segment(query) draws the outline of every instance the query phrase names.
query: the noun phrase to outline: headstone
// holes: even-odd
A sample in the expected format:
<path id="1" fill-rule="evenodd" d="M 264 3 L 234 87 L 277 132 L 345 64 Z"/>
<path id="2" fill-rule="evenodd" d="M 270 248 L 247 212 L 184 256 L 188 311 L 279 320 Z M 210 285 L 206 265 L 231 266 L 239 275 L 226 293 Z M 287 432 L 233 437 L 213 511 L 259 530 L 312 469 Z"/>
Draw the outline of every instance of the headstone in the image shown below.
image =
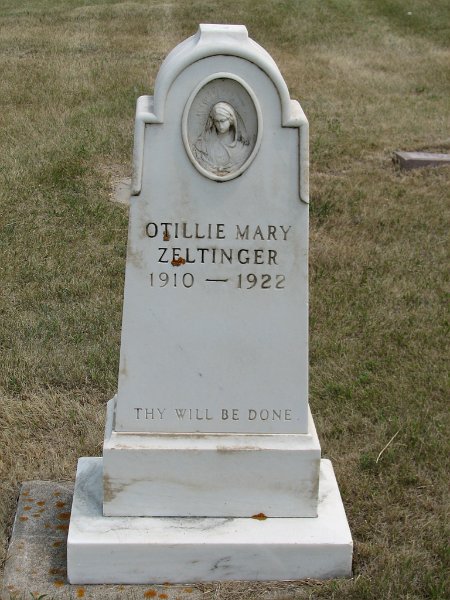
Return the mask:
<path id="1" fill-rule="evenodd" d="M 450 165 L 450 154 L 442 153 L 420 152 L 416 151 L 412 152 L 402 151 L 395 151 L 393 158 L 394 163 L 398 164 L 402 170 L 411 170 L 428 166 L 437 166 Z"/>
<path id="2" fill-rule="evenodd" d="M 68 577 L 74 583 L 129 583 L 223 579 L 291 579 L 350 575 L 351 569 L 351 537 L 330 462 L 320 460 L 320 447 L 308 403 L 308 122 L 298 102 L 290 99 L 286 84 L 271 56 L 250 39 L 244 26 L 202 25 L 197 34 L 176 47 L 163 62 L 156 80 L 154 95 L 138 99 L 118 393 L 108 404 L 103 459 L 80 459 L 68 543 Z"/>

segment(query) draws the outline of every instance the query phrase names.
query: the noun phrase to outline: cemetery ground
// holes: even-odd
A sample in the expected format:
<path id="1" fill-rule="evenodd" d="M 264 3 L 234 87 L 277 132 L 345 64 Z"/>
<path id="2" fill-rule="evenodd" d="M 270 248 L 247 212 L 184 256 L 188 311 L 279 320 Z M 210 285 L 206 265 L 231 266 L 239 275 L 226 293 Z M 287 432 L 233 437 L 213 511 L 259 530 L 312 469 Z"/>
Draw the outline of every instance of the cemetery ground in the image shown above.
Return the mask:
<path id="1" fill-rule="evenodd" d="M 116 392 L 128 215 L 123 205 L 109 202 L 115 180 L 130 175 L 135 100 L 148 92 L 163 57 L 180 41 L 196 31 L 199 22 L 242 23 L 277 62 L 294 98 L 299 99 L 311 125 L 310 401 L 325 458 L 332 458 L 355 544 L 353 579 L 325 582 L 194 585 L 208 599 L 326 598 L 347 599 L 443 599 L 450 595 L 448 575 L 448 390 L 445 372 L 448 317 L 444 304 L 447 254 L 449 167 L 400 172 L 390 161 L 393 149 L 449 152 L 449 9 L 446 0 L 253 1 L 209 3 L 198 0 L 171 2 L 0 1 L 1 112 L 0 193 L 1 236 L 0 503 L 1 559 L 7 561 L 7 545 L 22 480 L 74 480 L 77 457 L 101 455 L 106 402 Z"/>

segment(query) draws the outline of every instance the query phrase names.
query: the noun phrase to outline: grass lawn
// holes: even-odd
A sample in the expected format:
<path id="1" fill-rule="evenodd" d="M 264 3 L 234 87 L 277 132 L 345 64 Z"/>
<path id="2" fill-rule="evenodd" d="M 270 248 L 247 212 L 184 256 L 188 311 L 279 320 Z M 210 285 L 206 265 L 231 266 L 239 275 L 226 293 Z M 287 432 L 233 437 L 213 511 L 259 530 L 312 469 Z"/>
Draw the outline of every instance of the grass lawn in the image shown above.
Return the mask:
<path id="1" fill-rule="evenodd" d="M 113 180 L 130 175 L 135 103 L 138 95 L 151 93 L 158 66 L 173 46 L 196 31 L 199 22 L 244 23 L 252 37 L 273 54 L 294 98 L 299 99 L 311 125 L 311 373 L 310 400 L 325 457 L 332 458 L 355 542 L 354 576 L 351 580 L 299 583 L 277 598 L 394 599 L 442 599 L 450 597 L 448 551 L 448 491 L 449 419 L 446 353 L 448 326 L 445 297 L 447 282 L 450 167 L 402 173 L 390 162 L 393 149 L 450 152 L 449 105 L 450 89 L 449 0 L 408 0 L 168 1 L 0 0 L 0 276 L 1 280 L 0 375 L 0 559 L 5 557 L 20 483 L 27 479 L 74 479 L 77 457 L 101 455 L 106 402 L 116 391 L 127 227 L 127 209 L 109 200 Z M 247 600 L 275 598 L 276 585 L 203 587 L 206 598 Z"/>

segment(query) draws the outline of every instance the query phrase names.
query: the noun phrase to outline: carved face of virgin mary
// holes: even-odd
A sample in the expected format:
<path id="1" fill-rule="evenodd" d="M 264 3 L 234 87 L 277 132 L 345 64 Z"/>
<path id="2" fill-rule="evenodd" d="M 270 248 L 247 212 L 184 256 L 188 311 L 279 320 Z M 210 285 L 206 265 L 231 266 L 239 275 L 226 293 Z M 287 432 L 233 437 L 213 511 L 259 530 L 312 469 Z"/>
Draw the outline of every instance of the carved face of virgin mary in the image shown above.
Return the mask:
<path id="1" fill-rule="evenodd" d="M 213 122 L 210 124 L 215 127 L 218 134 L 225 134 L 232 128 L 234 131 L 234 137 L 236 137 L 237 124 L 237 120 L 235 112 L 232 106 L 225 102 L 218 102 L 211 108 L 209 119 Z"/>
<path id="2" fill-rule="evenodd" d="M 232 106 L 226 102 L 220 101 L 213 105 L 209 113 L 204 129 L 193 146 L 194 155 L 202 167 L 218 175 L 225 175 L 237 168 L 243 163 L 246 157 L 248 141 L 243 136 L 238 126 L 238 120 L 236 112 Z"/>
<path id="3" fill-rule="evenodd" d="M 198 85 L 189 98 L 184 109 L 181 125 L 182 138 L 189 158 L 194 166 L 202 175 L 214 180 L 228 181 L 241 174 L 252 161 L 258 150 L 261 141 L 262 127 L 261 111 L 257 98 L 245 82 L 231 75 L 218 76 L 214 74 Z"/>

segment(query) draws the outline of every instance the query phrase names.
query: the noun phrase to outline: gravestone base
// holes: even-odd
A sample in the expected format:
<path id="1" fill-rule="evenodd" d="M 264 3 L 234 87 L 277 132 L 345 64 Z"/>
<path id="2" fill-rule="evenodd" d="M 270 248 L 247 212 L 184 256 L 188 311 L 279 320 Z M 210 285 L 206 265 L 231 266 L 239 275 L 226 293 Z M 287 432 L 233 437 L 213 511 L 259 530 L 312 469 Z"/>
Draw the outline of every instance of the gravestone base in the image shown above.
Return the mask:
<path id="1" fill-rule="evenodd" d="M 118 433 L 113 430 L 115 398 L 108 403 L 103 454 L 103 483 L 104 487 L 103 514 L 107 516 L 249 517 L 261 513 L 269 517 L 316 517 L 321 450 L 311 413 L 309 417 L 309 434 L 265 435 L 221 434 L 180 434 Z"/>
<path id="2" fill-rule="evenodd" d="M 126 583 L 180 583 L 225 580 L 294 580 L 306 578 L 321 579 L 351 576 L 352 539 L 331 463 L 327 460 L 321 460 L 318 514 L 317 518 L 257 518 L 105 517 L 102 513 L 103 490 L 101 458 L 80 458 L 78 466 L 67 547 L 68 577 L 71 584 Z"/>

